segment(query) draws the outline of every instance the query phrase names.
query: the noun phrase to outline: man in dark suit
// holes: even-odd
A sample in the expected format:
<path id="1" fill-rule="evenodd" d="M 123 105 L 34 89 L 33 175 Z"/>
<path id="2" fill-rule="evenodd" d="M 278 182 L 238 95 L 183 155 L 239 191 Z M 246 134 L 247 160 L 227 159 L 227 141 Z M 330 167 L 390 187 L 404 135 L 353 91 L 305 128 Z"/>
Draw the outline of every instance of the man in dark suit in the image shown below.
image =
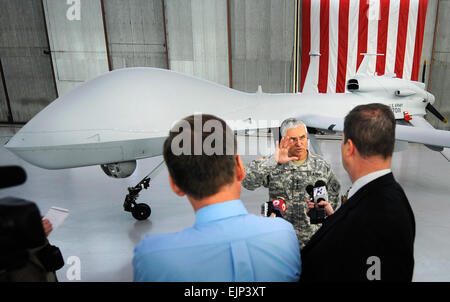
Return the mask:
<path id="1" fill-rule="evenodd" d="M 415 234 L 415 222 L 413 213 L 404 191 L 394 178 L 390 168 L 395 139 L 395 118 L 389 107 L 380 103 L 356 106 L 345 118 L 343 138 L 341 148 L 343 165 L 351 178 L 352 186 L 347 200 L 335 213 L 330 215 L 302 251 L 302 281 L 370 281 L 374 280 L 389 281 L 412 281 L 414 262 L 413 250 Z"/>

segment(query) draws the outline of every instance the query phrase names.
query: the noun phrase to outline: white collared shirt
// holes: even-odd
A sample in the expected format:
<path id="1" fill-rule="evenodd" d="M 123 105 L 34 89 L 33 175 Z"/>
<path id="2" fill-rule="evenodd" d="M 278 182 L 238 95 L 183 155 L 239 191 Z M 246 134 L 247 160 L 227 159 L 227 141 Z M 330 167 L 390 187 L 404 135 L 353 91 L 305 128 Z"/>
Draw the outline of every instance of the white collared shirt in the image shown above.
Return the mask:
<path id="1" fill-rule="evenodd" d="M 352 184 L 351 188 L 348 193 L 347 199 L 348 199 L 353 195 L 361 188 L 372 181 L 389 173 L 391 173 L 391 169 L 383 169 L 385 170 L 381 170 L 370 173 L 358 179 Z"/>

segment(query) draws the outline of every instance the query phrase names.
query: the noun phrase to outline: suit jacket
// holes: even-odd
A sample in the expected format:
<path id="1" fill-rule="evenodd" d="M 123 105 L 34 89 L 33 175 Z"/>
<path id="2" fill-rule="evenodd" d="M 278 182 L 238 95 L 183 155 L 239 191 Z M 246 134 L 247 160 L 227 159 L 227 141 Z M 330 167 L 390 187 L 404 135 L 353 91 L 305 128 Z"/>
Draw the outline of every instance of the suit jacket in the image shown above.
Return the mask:
<path id="1" fill-rule="evenodd" d="M 414 262 L 413 250 L 415 234 L 415 219 L 406 195 L 391 173 L 371 181 L 359 190 L 332 215 L 328 217 L 322 226 L 314 235 L 301 252 L 302 258 L 302 281 L 369 281 L 368 275 L 381 277 L 381 281 L 412 281 Z M 374 262 L 372 256 L 378 257 L 379 261 Z"/>

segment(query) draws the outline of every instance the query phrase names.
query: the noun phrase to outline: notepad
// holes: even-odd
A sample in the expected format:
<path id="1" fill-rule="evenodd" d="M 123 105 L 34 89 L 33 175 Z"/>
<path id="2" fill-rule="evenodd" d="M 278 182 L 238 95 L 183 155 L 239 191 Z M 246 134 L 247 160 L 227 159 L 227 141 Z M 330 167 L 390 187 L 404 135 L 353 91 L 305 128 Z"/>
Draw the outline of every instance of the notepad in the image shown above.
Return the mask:
<path id="1" fill-rule="evenodd" d="M 52 229 L 54 230 L 60 226 L 67 217 L 69 214 L 69 210 L 67 209 L 56 207 L 51 207 L 50 209 L 44 217 L 43 220 L 48 219 L 52 225 Z"/>

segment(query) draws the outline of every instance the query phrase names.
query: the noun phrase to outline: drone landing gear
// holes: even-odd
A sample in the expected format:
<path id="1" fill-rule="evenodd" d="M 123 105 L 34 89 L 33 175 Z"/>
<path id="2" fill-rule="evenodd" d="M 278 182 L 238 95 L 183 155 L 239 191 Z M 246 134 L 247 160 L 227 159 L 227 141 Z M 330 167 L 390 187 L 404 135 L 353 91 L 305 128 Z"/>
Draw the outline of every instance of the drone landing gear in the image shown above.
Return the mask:
<path id="1" fill-rule="evenodd" d="M 149 187 L 150 180 L 159 173 L 165 161 L 162 161 L 146 176 L 134 187 L 128 187 L 129 194 L 125 198 L 124 204 L 123 206 L 125 211 L 131 212 L 133 217 L 138 220 L 144 220 L 148 218 L 151 214 L 151 207 L 144 203 L 136 203 L 136 201 L 139 196 L 140 191 Z"/>

